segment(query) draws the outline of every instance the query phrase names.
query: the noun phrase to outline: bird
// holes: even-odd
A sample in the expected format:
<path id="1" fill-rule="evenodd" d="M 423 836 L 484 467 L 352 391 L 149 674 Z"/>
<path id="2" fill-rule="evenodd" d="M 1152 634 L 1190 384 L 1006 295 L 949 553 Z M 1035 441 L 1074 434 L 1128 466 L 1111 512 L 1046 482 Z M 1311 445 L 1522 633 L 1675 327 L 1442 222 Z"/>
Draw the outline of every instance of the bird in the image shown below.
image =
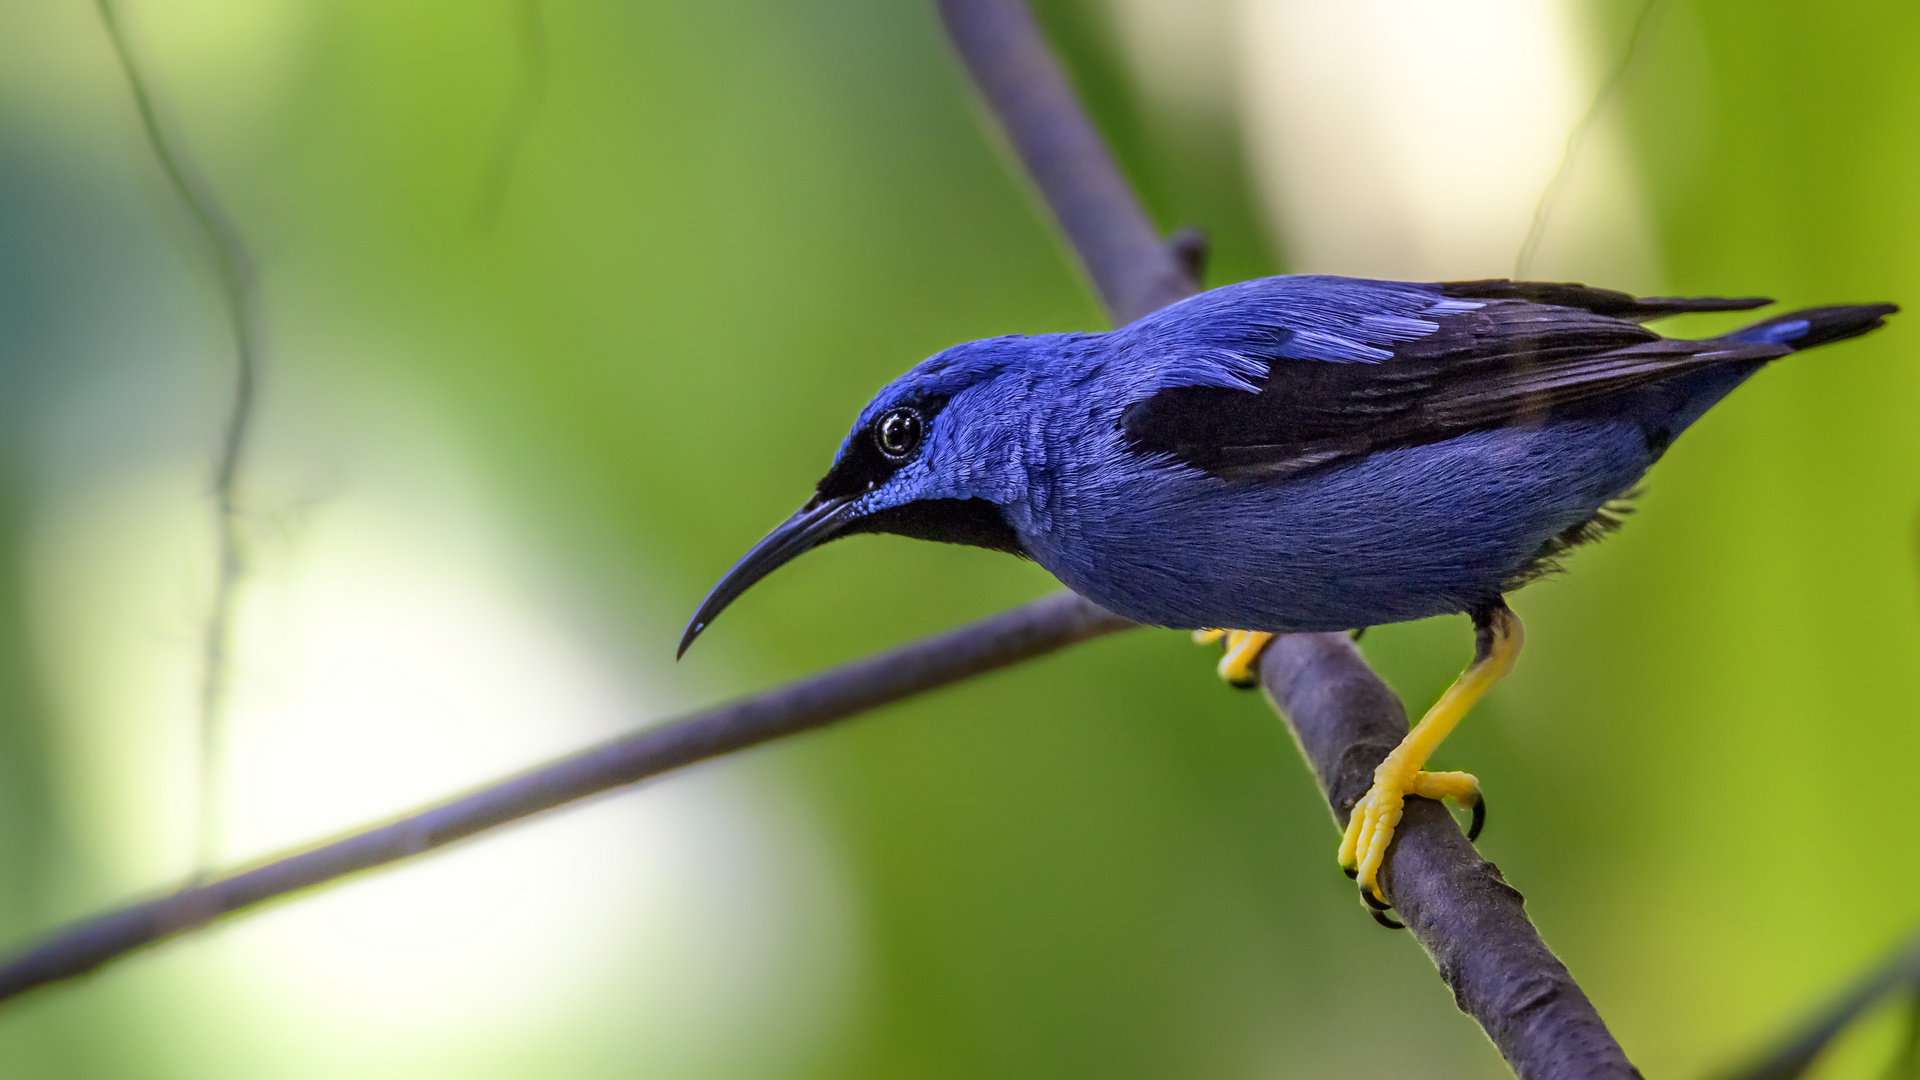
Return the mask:
<path id="1" fill-rule="evenodd" d="M 1476 628 L 1473 660 L 1376 770 L 1371 788 L 1354 806 L 1337 857 L 1377 920 L 1395 927 L 1379 873 L 1408 795 L 1445 798 L 1472 809 L 1475 839 L 1486 803 L 1472 774 L 1425 770 L 1429 757 L 1471 707 L 1514 666 L 1524 635 L 1505 595 L 1557 569 L 1569 551 L 1614 532 L 1647 470 L 1711 407 L 1776 358 L 1877 330 L 1898 307 L 1883 303 L 1806 308 L 1703 339 L 1667 338 L 1643 324 L 1682 313 L 1747 311 L 1774 303 L 1764 297 L 1646 297 L 1573 283 L 1497 279 L 1432 283 L 1281 274 L 1206 290 L 1111 331 L 998 336 L 952 346 L 914 365 L 865 404 L 809 500 L 724 573 L 687 623 L 679 654 L 752 584 L 804 552 L 841 536 L 881 533 L 988 548 L 1033 560 L 1078 594 L 1129 619 L 1227 643 L 1219 674 L 1233 685 L 1252 685 L 1258 654 L 1276 634 L 1339 631 L 1464 612 Z"/>

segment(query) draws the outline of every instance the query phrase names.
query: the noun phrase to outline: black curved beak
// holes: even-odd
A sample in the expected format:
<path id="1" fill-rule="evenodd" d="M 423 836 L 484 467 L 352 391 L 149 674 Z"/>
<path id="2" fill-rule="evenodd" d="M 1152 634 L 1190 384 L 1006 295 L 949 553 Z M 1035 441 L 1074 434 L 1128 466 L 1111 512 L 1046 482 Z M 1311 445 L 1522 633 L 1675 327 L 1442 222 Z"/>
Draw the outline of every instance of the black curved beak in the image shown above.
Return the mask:
<path id="1" fill-rule="evenodd" d="M 855 517 L 848 509 L 853 497 L 825 498 L 816 497 L 762 539 L 725 574 L 706 596 L 685 628 L 676 653 L 677 660 L 721 611 L 754 584 L 785 563 L 831 538 L 845 528 Z"/>

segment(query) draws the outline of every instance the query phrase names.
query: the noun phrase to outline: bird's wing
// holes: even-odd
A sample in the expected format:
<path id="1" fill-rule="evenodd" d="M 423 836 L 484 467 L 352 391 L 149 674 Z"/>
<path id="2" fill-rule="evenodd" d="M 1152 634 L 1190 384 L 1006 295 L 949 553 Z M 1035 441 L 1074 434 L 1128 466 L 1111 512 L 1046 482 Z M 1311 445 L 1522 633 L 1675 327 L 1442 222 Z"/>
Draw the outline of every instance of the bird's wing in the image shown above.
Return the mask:
<path id="1" fill-rule="evenodd" d="M 1385 448 L 1435 442 L 1479 429 L 1524 424 L 1704 365 L 1773 358 L 1791 351 L 1788 347 L 1721 340 L 1664 339 L 1635 321 L 1688 310 L 1741 310 L 1767 302 L 1755 299 L 1647 300 L 1575 285 L 1497 281 L 1416 286 L 1325 278 L 1290 282 L 1286 297 L 1225 297 L 1203 318 L 1189 317 L 1143 334 L 1142 346 L 1263 360 L 1263 376 L 1230 386 L 1212 379 L 1162 386 L 1127 405 L 1120 422 L 1126 439 L 1138 451 L 1169 455 L 1220 476 L 1285 476 Z M 1308 288 L 1330 293 L 1337 309 L 1350 312 L 1385 298 L 1383 312 L 1331 326 Z M 1343 341 L 1365 355 L 1332 355 L 1315 336 Z M 1425 298 L 1419 310 L 1406 310 L 1408 289 Z M 1382 324 L 1395 332 L 1369 333 Z"/>
<path id="2" fill-rule="evenodd" d="M 1732 298 L 1718 297 L 1656 297 L 1638 298 L 1626 293 L 1573 283 L 1514 281 L 1505 278 L 1440 283 L 1436 286 L 1442 297 L 1467 300 L 1513 299 L 1581 309 L 1595 314 L 1641 322 L 1684 313 L 1742 311 L 1765 306 L 1773 302 L 1771 298 L 1755 297 Z"/>

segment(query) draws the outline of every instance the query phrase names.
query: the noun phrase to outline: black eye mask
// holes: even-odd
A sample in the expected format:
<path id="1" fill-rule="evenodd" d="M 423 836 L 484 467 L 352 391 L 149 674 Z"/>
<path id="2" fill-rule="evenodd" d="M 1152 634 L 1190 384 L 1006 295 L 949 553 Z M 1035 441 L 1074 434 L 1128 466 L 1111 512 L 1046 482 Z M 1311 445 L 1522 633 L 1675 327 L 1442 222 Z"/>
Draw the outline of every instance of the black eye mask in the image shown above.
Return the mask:
<path id="1" fill-rule="evenodd" d="M 877 417 L 851 439 L 846 452 L 817 485 L 817 497 L 829 499 L 856 496 L 878 488 L 919 452 L 935 418 L 948 402 L 946 395 L 930 395 L 903 400 Z M 903 447 L 896 452 L 891 446 Z"/>

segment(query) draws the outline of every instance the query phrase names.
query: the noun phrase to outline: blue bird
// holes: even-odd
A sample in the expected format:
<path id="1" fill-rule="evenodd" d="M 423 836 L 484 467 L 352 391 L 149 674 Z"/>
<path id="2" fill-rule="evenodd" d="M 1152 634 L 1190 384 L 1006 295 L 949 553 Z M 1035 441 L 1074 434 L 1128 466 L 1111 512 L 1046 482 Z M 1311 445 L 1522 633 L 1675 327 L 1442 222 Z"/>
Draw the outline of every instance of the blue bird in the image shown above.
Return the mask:
<path id="1" fill-rule="evenodd" d="M 1474 808 L 1476 834 L 1485 805 L 1472 775 L 1424 771 L 1428 756 L 1478 698 L 1511 668 L 1523 635 L 1502 596 L 1551 570 L 1566 551 L 1610 532 L 1636 484 L 1682 430 L 1772 359 L 1879 328 L 1893 304 L 1808 308 L 1705 340 L 1667 339 L 1640 324 L 1675 313 L 1749 310 L 1772 302 L 1761 298 L 1642 298 L 1581 285 L 1490 280 L 1438 284 L 1281 275 L 1206 291 L 1111 332 L 1000 337 L 954 345 L 893 380 L 862 411 L 811 500 L 746 554 L 714 587 L 685 628 L 681 652 L 747 587 L 801 553 L 841 535 L 882 533 L 981 546 L 1033 559 L 1078 593 L 1134 621 L 1228 636 L 1222 676 L 1248 686 L 1259 651 L 1275 633 L 1348 630 L 1448 613 L 1469 613 L 1477 630 L 1474 661 L 1377 770 L 1373 787 L 1355 808 L 1338 857 L 1377 916 L 1390 906 L 1377 877 L 1407 794 L 1453 799 Z"/>

